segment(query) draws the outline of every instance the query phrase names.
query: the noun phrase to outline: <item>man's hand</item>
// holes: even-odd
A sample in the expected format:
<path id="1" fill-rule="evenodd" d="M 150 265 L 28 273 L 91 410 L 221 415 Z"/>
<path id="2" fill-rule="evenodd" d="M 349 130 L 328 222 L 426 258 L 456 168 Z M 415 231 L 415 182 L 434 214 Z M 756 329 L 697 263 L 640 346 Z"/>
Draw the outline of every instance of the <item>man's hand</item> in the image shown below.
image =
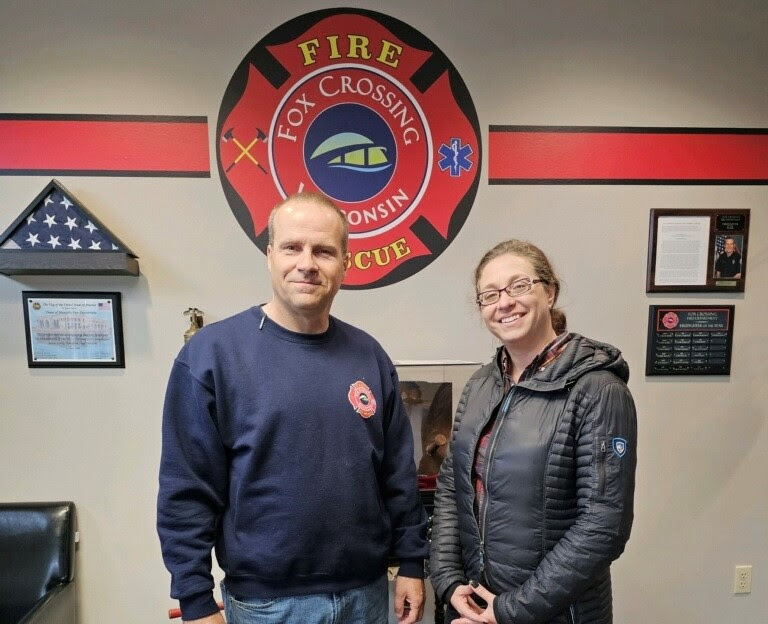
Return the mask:
<path id="1" fill-rule="evenodd" d="M 192 620 L 184 620 L 183 622 L 186 624 L 225 624 L 225 621 L 221 613 L 222 612 L 218 612 L 200 619 Z"/>
<path id="2" fill-rule="evenodd" d="M 423 579 L 413 578 L 398 576 L 395 583 L 394 612 L 398 619 L 399 624 L 412 624 L 421 621 L 423 615 L 424 601 L 424 583 Z"/>
<path id="3" fill-rule="evenodd" d="M 459 586 L 454 592 L 451 598 L 451 604 L 461 617 L 453 621 L 453 624 L 497 624 L 493 609 L 493 605 L 496 595 L 479 584 L 475 586 L 467 585 Z M 473 595 L 477 595 L 487 603 L 487 607 L 483 610 L 473 599 Z"/>

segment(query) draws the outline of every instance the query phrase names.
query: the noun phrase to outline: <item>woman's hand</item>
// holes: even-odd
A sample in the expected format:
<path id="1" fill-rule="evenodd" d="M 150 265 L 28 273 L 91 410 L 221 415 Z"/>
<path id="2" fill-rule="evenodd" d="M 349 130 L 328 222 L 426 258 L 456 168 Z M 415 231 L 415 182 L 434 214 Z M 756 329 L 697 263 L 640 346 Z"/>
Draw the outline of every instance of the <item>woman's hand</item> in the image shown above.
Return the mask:
<path id="1" fill-rule="evenodd" d="M 451 604 L 461 617 L 453 621 L 453 624 L 497 624 L 493 610 L 493 605 L 496 595 L 492 593 L 481 585 L 463 585 L 458 587 L 454 592 L 451 598 Z M 487 607 L 483 609 L 473 600 L 475 594 L 487 603 Z"/>

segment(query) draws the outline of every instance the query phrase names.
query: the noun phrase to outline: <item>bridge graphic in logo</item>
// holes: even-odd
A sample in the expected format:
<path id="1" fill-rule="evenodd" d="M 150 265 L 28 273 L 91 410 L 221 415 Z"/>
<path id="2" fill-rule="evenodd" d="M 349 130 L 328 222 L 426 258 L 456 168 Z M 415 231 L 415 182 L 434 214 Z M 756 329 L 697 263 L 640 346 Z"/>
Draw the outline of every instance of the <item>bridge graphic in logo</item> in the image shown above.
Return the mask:
<path id="1" fill-rule="evenodd" d="M 330 156 L 330 159 L 326 161 L 329 168 L 342 168 L 363 173 L 379 172 L 392 166 L 386 155 L 387 147 L 373 145 L 373 141 L 359 134 L 353 133 L 340 133 L 324 141 L 313 153 L 310 159 L 313 160 L 321 156 Z"/>
<path id="2" fill-rule="evenodd" d="M 397 163 L 397 144 L 389 126 L 379 113 L 366 106 L 347 102 L 329 108 L 317 116 L 307 131 L 303 154 L 304 165 L 312 181 L 320 191 L 339 202 L 355 202 L 368 201 L 380 193 L 391 182 Z"/>

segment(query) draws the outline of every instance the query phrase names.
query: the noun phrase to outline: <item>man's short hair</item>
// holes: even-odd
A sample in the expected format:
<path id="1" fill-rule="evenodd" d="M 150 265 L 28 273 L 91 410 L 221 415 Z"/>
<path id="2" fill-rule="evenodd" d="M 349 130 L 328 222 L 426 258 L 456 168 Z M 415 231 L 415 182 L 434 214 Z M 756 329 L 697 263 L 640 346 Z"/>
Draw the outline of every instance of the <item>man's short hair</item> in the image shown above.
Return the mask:
<path id="1" fill-rule="evenodd" d="M 287 197 L 276 205 L 272 210 L 268 219 L 268 245 L 274 245 L 274 224 L 276 213 L 284 206 L 290 203 L 302 203 L 306 204 L 311 203 L 331 209 L 338 215 L 341 222 L 343 230 L 341 243 L 341 250 L 343 255 L 347 255 L 348 247 L 349 231 L 348 222 L 345 213 L 330 199 L 321 193 L 307 191 L 294 194 Z"/>

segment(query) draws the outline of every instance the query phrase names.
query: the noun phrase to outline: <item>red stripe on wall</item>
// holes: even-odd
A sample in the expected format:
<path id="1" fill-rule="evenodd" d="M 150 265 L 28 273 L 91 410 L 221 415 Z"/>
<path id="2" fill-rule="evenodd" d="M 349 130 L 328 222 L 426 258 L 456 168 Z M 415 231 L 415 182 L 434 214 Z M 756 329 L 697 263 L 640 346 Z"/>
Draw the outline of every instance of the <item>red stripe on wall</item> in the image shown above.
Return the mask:
<path id="1" fill-rule="evenodd" d="M 108 116 L 0 115 L 0 174 L 10 175 L 55 174 L 169 176 L 210 177 L 207 118 L 201 117 L 152 117 Z"/>
<path id="2" fill-rule="evenodd" d="M 553 183 L 703 184 L 712 183 L 741 184 L 768 184 L 768 129 L 613 128 L 489 126 L 489 184 Z"/>

